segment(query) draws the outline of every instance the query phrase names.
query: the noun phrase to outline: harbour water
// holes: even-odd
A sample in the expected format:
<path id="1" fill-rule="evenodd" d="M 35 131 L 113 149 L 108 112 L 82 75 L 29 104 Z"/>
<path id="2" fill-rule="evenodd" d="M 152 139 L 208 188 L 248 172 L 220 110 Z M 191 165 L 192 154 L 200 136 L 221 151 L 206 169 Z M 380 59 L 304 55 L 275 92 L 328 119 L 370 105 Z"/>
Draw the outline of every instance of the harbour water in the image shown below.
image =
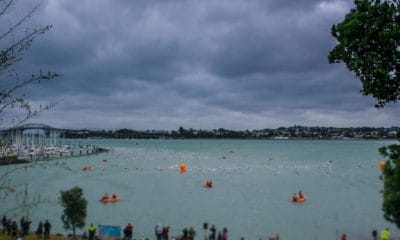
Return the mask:
<path id="1" fill-rule="evenodd" d="M 62 208 L 57 201 L 61 191 L 77 186 L 83 187 L 88 204 L 87 228 L 90 223 L 106 225 L 119 225 L 123 227 L 129 222 L 135 225 L 134 238 L 147 237 L 154 239 L 154 226 L 158 223 L 170 226 L 170 236 L 179 235 L 184 227 L 193 226 L 197 233 L 196 239 L 204 239 L 203 223 L 215 224 L 218 232 L 227 226 L 230 239 L 262 239 L 279 232 L 281 239 L 338 239 L 339 234 L 346 233 L 349 239 L 370 239 L 372 230 L 388 227 L 394 236 L 400 236 L 399 230 L 393 225 L 384 220 L 381 209 L 382 197 L 380 193 L 383 183 L 379 180 L 380 172 L 378 164 L 382 158 L 378 153 L 378 148 L 396 142 L 382 141 L 307 141 L 217 140 L 75 140 L 70 144 L 89 144 L 112 148 L 110 152 L 104 154 L 57 160 L 27 168 L 26 175 L 23 169 L 12 176 L 12 183 L 24 188 L 26 182 L 28 197 L 38 194 L 47 202 L 23 214 L 29 214 L 34 229 L 40 220 L 49 219 L 53 225 L 52 232 L 68 233 L 63 229 L 61 220 Z M 122 201 L 104 205 L 97 200 L 105 193 L 120 193 Z M 290 202 L 291 195 L 300 190 L 308 196 L 307 202 L 294 204 Z M 6 201 L 2 200 L 0 213 L 13 207 L 15 202 L 10 195 Z M 203 181 L 212 178 L 214 188 L 203 188 Z M 179 173 L 179 166 L 183 162 L 187 167 L 187 173 Z M 93 171 L 82 171 L 83 166 L 93 166 Z M 10 166 L 1 166 L 0 171 L 5 172 Z"/>

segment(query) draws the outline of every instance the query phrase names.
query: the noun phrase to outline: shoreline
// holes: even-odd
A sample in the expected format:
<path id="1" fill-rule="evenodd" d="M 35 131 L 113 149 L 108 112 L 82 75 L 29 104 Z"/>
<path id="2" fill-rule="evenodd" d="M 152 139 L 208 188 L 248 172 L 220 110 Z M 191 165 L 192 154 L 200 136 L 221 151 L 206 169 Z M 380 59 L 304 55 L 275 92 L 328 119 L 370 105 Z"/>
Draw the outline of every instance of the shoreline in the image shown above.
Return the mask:
<path id="1" fill-rule="evenodd" d="M 78 229 L 75 238 L 70 231 L 65 233 L 51 233 L 49 236 L 49 240 L 88 240 L 88 230 L 86 225 L 83 229 Z M 201 239 L 208 240 L 211 233 L 210 229 L 205 229 L 205 233 L 204 237 L 200 232 L 197 234 L 195 230 L 194 235 L 195 236 L 191 237 L 187 236 L 185 239 L 181 234 L 175 235 L 169 234 L 168 237 L 169 240 L 175 239 L 186 240 L 190 240 Z M 99 224 L 100 225 L 95 225 L 96 227 L 95 239 L 125 239 L 124 236 L 123 230 L 125 226 L 117 226 L 121 228 L 120 237 L 112 236 L 102 236 L 100 232 L 100 226 L 104 226 Z M 24 236 L 20 239 L 29 240 L 37 240 L 38 238 L 37 234 L 35 233 L 36 225 L 33 225 L 32 228 L 27 235 Z M 269 234 L 265 233 L 263 239 L 267 239 L 278 240 L 283 233 L 275 233 Z M 134 227 L 132 239 L 144 240 L 147 239 L 147 240 L 152 239 L 153 236 L 135 236 L 136 229 Z M 6 240 L 13 239 L 11 235 L 8 235 L 3 229 L 0 233 L 0 240 Z M 393 240 L 400 240 L 400 236 L 392 236 L 388 239 Z M 380 229 L 378 232 L 378 237 L 380 234 Z M 246 236 L 241 238 L 246 239 Z M 43 239 L 43 236 L 39 239 Z M 359 238 L 354 238 L 355 236 L 352 238 L 357 239 Z M 197 235 L 199 236 L 196 238 Z"/>

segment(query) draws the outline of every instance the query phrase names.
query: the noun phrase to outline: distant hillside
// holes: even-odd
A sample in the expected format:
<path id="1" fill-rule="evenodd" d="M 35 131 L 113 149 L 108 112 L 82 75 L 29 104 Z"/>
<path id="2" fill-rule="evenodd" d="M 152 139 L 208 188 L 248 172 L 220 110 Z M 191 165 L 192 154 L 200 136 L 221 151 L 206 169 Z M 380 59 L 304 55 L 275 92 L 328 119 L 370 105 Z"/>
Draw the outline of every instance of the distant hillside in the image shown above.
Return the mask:
<path id="1" fill-rule="evenodd" d="M 215 139 L 321 139 L 325 140 L 348 139 L 396 139 L 400 138 L 400 127 L 381 128 L 367 127 L 354 127 L 347 128 L 325 127 L 317 127 L 294 126 L 292 127 L 282 127 L 274 129 L 248 130 L 230 130 L 221 128 L 217 129 L 207 130 L 186 129 L 182 127 L 176 130 L 169 131 L 165 130 L 146 130 L 142 131 L 123 128 L 115 131 L 97 130 L 93 130 L 65 131 L 65 138 L 93 138 L 138 139 L 157 139 L 161 138 L 172 139 L 202 139 L 206 138 Z"/>

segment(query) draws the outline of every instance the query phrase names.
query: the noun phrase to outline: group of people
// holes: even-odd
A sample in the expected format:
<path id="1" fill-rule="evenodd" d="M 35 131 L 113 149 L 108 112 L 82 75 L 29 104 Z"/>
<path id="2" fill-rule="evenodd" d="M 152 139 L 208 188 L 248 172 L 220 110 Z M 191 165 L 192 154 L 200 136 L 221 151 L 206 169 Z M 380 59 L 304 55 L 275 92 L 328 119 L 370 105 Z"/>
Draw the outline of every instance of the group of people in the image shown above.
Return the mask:
<path id="1" fill-rule="evenodd" d="M 156 239 L 159 240 L 170 240 L 168 239 L 175 240 L 194 240 L 195 236 L 196 236 L 196 232 L 193 227 L 188 228 L 184 228 L 182 231 L 182 235 L 176 236 L 169 238 L 169 231 L 170 227 L 168 226 L 164 226 L 160 224 L 157 224 L 155 227 L 155 231 Z"/>
<path id="2" fill-rule="evenodd" d="M 20 226 L 18 227 L 17 221 L 10 219 L 9 219 L 4 215 L 2 218 L 2 228 L 3 226 L 2 232 L 12 237 L 12 239 L 17 239 L 18 237 L 22 237 L 28 234 L 30 230 L 30 226 L 32 222 L 28 219 L 24 217 L 23 216 L 20 220 Z M 37 239 L 42 239 L 44 235 L 44 240 L 48 240 L 50 235 L 51 225 L 50 223 L 47 219 L 44 224 L 40 221 L 36 230 L 35 233 L 37 235 Z"/>
<path id="3" fill-rule="evenodd" d="M 214 224 L 210 226 L 210 232 L 211 232 L 208 239 L 211 240 L 228 240 L 228 231 L 226 227 L 223 228 L 221 233 L 219 230 L 217 234 L 217 230 Z"/>
<path id="4" fill-rule="evenodd" d="M 291 200 L 293 201 L 291 202 L 297 202 L 301 200 L 304 200 L 305 197 L 303 193 L 301 192 L 303 191 L 299 191 L 298 196 L 295 192 L 293 195 Z"/>
<path id="5" fill-rule="evenodd" d="M 390 238 L 390 234 L 391 236 L 389 229 L 387 228 L 385 228 L 381 230 L 380 235 L 380 240 L 389 240 Z M 378 234 L 377 230 L 373 230 L 372 232 L 372 236 L 373 240 L 378 240 Z M 342 234 L 339 239 L 340 240 L 346 240 L 348 239 L 346 234 Z"/>
<path id="6" fill-rule="evenodd" d="M 170 227 L 168 226 L 164 226 L 158 223 L 157 225 L 156 223 L 155 230 L 156 239 L 159 240 L 169 240 L 169 231 Z"/>
<path id="7" fill-rule="evenodd" d="M 18 235 L 24 235 L 25 232 L 29 232 L 29 229 L 30 223 L 28 224 L 24 223 L 24 218 L 21 219 L 20 224 L 20 228 L 18 228 L 18 226 L 17 221 L 10 219 L 6 219 L 8 218 L 4 215 L 2 219 L 2 228 L 3 226 L 2 232 L 7 234 L 8 235 L 12 236 L 13 239 L 16 239 Z M 25 228 L 29 227 L 28 228 L 28 229 Z"/>
<path id="8" fill-rule="evenodd" d="M 39 222 L 37 230 L 35 232 L 36 236 L 37 234 L 37 239 L 42 239 L 43 236 L 44 238 L 44 240 L 48 240 L 50 237 L 51 223 L 47 220 L 46 219 L 43 225 L 42 221 Z"/>
<path id="9" fill-rule="evenodd" d="M 18 237 L 22 237 L 28 235 L 31 222 L 28 218 L 22 217 L 19 224 L 15 220 L 9 219 L 5 216 L 2 217 L 2 233 L 10 235 L 12 240 L 16 240 Z M 155 227 L 156 240 L 194 240 L 196 233 L 193 227 L 182 229 L 182 235 L 176 236 L 169 238 L 169 233 L 170 227 L 157 224 Z M 45 219 L 45 222 L 40 221 L 35 232 L 38 240 L 42 239 L 49 240 L 50 236 L 51 225 L 49 221 Z M 228 231 L 226 227 L 217 233 L 217 230 L 214 224 L 210 228 L 210 234 L 205 236 L 207 240 L 228 240 Z M 88 236 L 84 233 L 81 239 L 88 240 L 96 240 L 96 226 L 90 223 L 88 230 Z M 132 240 L 134 226 L 130 222 L 123 230 L 124 240 Z M 385 228 L 380 233 L 380 240 L 389 240 L 391 235 L 389 229 Z M 297 200 L 305 197 L 300 190 L 297 196 L 295 193 L 292 198 L 296 197 Z M 374 240 L 378 240 L 378 232 L 374 229 L 372 232 L 372 236 Z M 347 234 L 342 234 L 338 240 L 347 240 Z M 277 234 L 276 236 L 270 237 L 267 239 L 279 240 L 279 235 Z M 208 224 L 204 222 L 203 228 L 207 231 Z"/>

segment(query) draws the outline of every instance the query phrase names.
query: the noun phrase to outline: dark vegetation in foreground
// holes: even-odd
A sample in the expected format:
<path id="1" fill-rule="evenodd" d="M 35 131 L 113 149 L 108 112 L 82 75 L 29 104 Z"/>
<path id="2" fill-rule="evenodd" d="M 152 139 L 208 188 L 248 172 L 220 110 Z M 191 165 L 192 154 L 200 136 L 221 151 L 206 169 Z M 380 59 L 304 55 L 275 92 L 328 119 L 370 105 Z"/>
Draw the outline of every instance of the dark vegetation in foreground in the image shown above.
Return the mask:
<path id="1" fill-rule="evenodd" d="M 212 130 L 192 129 L 193 128 L 186 129 L 182 127 L 176 130 L 169 131 L 165 130 L 145 130 L 141 131 L 123 128 L 115 131 L 97 130 L 83 130 L 65 131 L 65 138 L 100 138 L 123 139 L 158 139 L 162 138 L 169 139 L 202 139 L 206 138 L 215 139 L 319 139 L 323 140 L 346 139 L 397 139 L 400 134 L 400 127 L 381 128 L 367 127 L 346 128 L 324 127 L 314 127 L 294 126 L 292 127 L 282 127 L 274 129 L 250 130 L 230 130 L 221 128 Z"/>

